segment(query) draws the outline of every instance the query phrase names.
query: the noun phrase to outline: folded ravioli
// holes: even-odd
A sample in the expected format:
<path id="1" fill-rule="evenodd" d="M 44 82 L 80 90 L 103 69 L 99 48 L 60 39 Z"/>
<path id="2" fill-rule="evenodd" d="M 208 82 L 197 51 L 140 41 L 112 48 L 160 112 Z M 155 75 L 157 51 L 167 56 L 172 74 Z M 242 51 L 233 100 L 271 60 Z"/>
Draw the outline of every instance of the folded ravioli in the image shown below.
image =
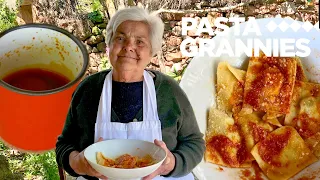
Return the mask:
<path id="1" fill-rule="evenodd" d="M 242 137 L 241 137 L 239 132 L 238 127 L 235 123 L 234 119 L 226 114 L 225 112 L 212 107 L 209 112 L 206 135 L 205 139 L 206 143 L 205 159 L 207 163 L 208 162 L 228 167 L 251 167 L 251 161 L 247 161 L 251 158 L 250 151 L 246 150 L 245 144 Z"/>
<path id="2" fill-rule="evenodd" d="M 293 99 L 290 108 L 290 113 L 287 114 L 285 120 L 285 124 L 292 126 L 297 130 L 300 135 L 305 141 L 308 146 L 319 159 L 320 157 L 320 134 L 319 136 L 320 130 L 320 84 L 311 83 L 307 82 L 297 81 L 294 88 Z"/>
<path id="3" fill-rule="evenodd" d="M 302 170 L 306 167 L 317 161 L 317 159 L 312 153 L 303 140 L 294 128 L 290 126 L 284 126 L 275 130 L 267 136 L 267 138 L 261 141 L 255 145 L 251 152 L 251 153 L 257 162 L 259 166 L 268 178 L 272 180 L 284 180 L 288 179 Z"/>
<path id="4" fill-rule="evenodd" d="M 227 62 L 221 62 L 218 64 L 217 73 L 217 106 L 219 110 L 225 111 L 231 117 L 232 113 L 236 113 L 240 111 L 242 107 L 243 98 L 243 94 L 244 84 L 246 72 L 242 70 L 231 67 Z"/>
<path id="5" fill-rule="evenodd" d="M 239 114 L 235 116 L 236 121 L 240 130 L 240 134 L 244 137 L 245 144 L 248 152 L 250 152 L 255 145 L 256 144 L 261 141 L 265 139 L 269 133 L 270 134 L 274 129 L 274 127 L 268 123 L 262 120 L 261 115 L 261 114 L 254 112 L 255 113 L 243 115 Z M 254 159 L 251 155 L 251 160 L 255 160 Z"/>
<path id="6" fill-rule="evenodd" d="M 246 80 L 244 90 L 244 100 L 242 112 L 245 114 L 249 114 L 255 111 L 264 112 L 267 114 L 262 118 L 273 125 L 281 126 L 277 119 L 279 117 L 289 112 L 291 100 L 295 79 L 296 74 L 297 62 L 296 58 L 286 57 L 268 57 L 261 52 L 259 57 L 253 57 L 249 59 L 249 64 L 246 76 Z"/>

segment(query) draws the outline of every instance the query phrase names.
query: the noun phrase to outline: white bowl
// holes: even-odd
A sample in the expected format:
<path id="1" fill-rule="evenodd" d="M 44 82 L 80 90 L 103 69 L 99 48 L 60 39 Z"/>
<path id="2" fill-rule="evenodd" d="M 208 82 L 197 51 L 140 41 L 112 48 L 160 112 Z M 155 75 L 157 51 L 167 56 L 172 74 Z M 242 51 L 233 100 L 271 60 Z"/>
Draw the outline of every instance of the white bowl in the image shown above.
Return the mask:
<path id="1" fill-rule="evenodd" d="M 91 166 L 98 172 L 102 174 L 110 179 L 118 179 L 116 180 L 124 179 L 128 180 L 129 179 L 140 179 L 150 174 L 159 168 L 165 159 L 167 155 L 165 151 L 160 147 L 150 142 L 138 140 L 116 139 L 114 140 L 108 140 L 99 142 L 91 145 L 85 149 L 84 154 L 85 157 Z M 101 152 L 104 156 L 109 158 L 114 159 L 124 154 L 128 154 L 134 156 L 143 157 L 148 154 L 152 156 L 156 161 L 156 163 L 150 166 L 145 167 L 141 168 L 129 169 L 124 169 L 107 167 L 97 164 L 96 157 L 97 152 Z"/>

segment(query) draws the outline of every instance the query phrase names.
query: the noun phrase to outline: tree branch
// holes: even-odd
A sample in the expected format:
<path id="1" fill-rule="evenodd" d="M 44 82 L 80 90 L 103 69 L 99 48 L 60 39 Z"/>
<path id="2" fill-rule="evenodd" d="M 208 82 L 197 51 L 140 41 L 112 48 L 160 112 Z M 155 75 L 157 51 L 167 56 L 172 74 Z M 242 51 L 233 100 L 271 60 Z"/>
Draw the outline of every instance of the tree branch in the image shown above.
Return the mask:
<path id="1" fill-rule="evenodd" d="M 247 5 L 255 1 L 256 0 L 250 0 L 247 2 L 241 3 L 233 6 L 217 8 L 213 8 L 198 10 L 170 10 L 161 8 L 157 11 L 157 14 L 162 13 L 170 13 L 179 14 L 194 13 L 198 13 L 215 12 L 224 12 L 232 10 L 237 8 L 240 7 Z"/>

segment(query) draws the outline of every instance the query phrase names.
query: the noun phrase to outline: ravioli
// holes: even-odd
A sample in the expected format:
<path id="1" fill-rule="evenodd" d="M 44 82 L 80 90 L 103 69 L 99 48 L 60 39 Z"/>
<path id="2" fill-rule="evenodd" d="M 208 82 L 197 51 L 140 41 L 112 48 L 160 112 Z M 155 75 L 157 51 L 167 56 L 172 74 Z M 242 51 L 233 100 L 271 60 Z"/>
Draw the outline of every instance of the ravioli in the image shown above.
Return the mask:
<path id="1" fill-rule="evenodd" d="M 242 70 L 231 67 L 227 62 L 221 62 L 218 64 L 217 73 L 217 106 L 219 110 L 225 111 L 231 117 L 232 113 L 236 113 L 240 111 L 242 107 L 244 83 L 246 72 Z"/>
<path id="2" fill-rule="evenodd" d="M 250 156 L 250 151 L 247 151 L 239 132 L 238 127 L 235 122 L 233 118 L 229 116 L 224 112 L 213 107 L 209 110 L 209 116 L 207 126 L 206 139 L 205 137 L 206 145 L 205 158 L 206 162 L 208 162 L 228 167 L 250 167 L 252 162 L 248 160 Z"/>
<path id="3" fill-rule="evenodd" d="M 261 141 L 265 139 L 269 133 L 270 134 L 274 129 L 274 127 L 261 119 L 261 114 L 257 113 L 251 113 L 253 114 L 241 115 L 242 114 L 236 115 L 236 121 L 240 130 L 240 133 L 244 139 L 247 151 L 250 152 L 255 145 L 256 144 Z M 255 160 L 254 159 L 251 155 L 251 160 Z"/>
<path id="4" fill-rule="evenodd" d="M 286 57 L 268 57 L 261 52 L 259 57 L 253 57 L 249 59 L 249 64 L 246 76 L 246 80 L 244 90 L 244 101 L 243 106 L 242 113 L 247 114 L 251 114 L 253 111 L 264 112 L 267 114 L 262 118 L 266 121 L 277 126 L 281 126 L 277 118 L 288 113 L 289 113 L 292 94 L 296 77 L 297 62 L 296 58 Z"/>
<path id="5" fill-rule="evenodd" d="M 320 84 L 310 83 L 307 78 L 300 58 L 296 57 L 266 57 L 264 53 L 260 50 L 260 57 L 250 57 L 247 71 L 242 70 L 232 67 L 226 62 L 219 62 L 217 70 L 216 99 L 217 105 L 209 110 L 206 134 L 205 139 L 206 143 L 205 160 L 206 162 L 234 168 L 243 168 L 252 166 L 252 162 L 256 161 L 260 168 L 269 179 L 274 180 L 288 179 L 319 159 L 320 159 Z"/>
<path id="6" fill-rule="evenodd" d="M 308 166 L 317 161 L 317 158 L 313 155 L 311 151 L 307 146 L 304 141 L 293 127 L 289 126 L 284 126 L 275 130 L 268 135 L 266 139 L 261 141 L 255 145 L 251 152 L 251 153 L 257 162 L 259 166 L 268 178 L 272 180 L 284 180 L 288 179 L 296 174 Z"/>
<path id="7" fill-rule="evenodd" d="M 293 126 L 298 132 L 317 157 L 320 158 L 320 134 L 319 136 L 320 130 L 320 84 L 311 83 L 307 82 L 297 81 L 294 89 L 293 98 L 290 108 L 290 113 L 286 116 L 285 120 L 285 124 L 288 125 Z"/>

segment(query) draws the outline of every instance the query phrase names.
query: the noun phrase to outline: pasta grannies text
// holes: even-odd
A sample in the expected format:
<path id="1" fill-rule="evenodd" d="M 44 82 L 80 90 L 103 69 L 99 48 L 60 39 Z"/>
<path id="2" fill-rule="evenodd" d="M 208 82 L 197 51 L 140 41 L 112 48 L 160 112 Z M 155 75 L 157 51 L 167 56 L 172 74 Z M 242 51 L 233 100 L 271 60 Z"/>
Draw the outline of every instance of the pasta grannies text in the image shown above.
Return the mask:
<path id="1" fill-rule="evenodd" d="M 249 57 L 259 57 L 259 51 L 264 52 L 267 56 L 280 57 L 293 57 L 295 56 L 304 57 L 310 56 L 311 50 L 308 46 L 310 39 L 306 38 L 299 38 L 299 31 L 294 38 L 282 37 L 284 38 L 275 38 L 269 37 L 265 39 L 260 38 L 263 34 L 258 24 L 254 17 L 250 17 L 241 29 L 239 25 L 246 20 L 242 17 L 238 18 L 232 17 L 233 18 L 217 17 L 214 22 L 210 22 L 209 19 L 205 17 L 201 19 L 199 24 L 195 18 L 186 17 L 182 19 L 182 35 L 184 36 L 188 35 L 188 31 L 195 31 L 195 35 L 198 36 L 205 33 L 211 36 L 218 35 L 220 39 L 218 44 L 212 39 L 198 38 L 198 40 L 190 37 L 185 38 L 179 47 L 183 55 L 188 57 L 203 56 L 206 54 L 211 57 L 217 57 L 224 55 L 240 57 L 244 53 Z M 224 25 L 229 22 L 234 24 L 231 32 L 229 26 Z M 244 41 L 241 37 L 245 36 L 249 36 L 253 38 L 248 38 Z M 211 23 L 217 29 L 214 31 Z M 256 53 L 251 53 L 253 48 Z"/>

